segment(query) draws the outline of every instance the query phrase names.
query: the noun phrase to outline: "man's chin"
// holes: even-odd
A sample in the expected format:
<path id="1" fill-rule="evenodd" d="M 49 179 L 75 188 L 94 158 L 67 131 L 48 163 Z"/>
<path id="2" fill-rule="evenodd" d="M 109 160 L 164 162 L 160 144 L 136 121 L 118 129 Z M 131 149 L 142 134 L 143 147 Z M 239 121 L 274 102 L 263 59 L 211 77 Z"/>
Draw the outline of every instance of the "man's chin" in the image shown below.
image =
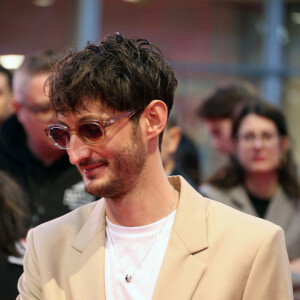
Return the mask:
<path id="1" fill-rule="evenodd" d="M 93 179 L 95 180 L 84 180 L 86 191 L 90 194 L 100 198 L 103 197 L 109 197 L 113 189 L 112 188 L 110 184 L 108 184 L 102 180 L 98 179 L 98 180 Z"/>
<path id="2" fill-rule="evenodd" d="M 90 194 L 95 196 L 101 196 L 99 195 L 98 195 L 99 185 L 100 184 L 95 184 L 95 183 L 90 181 L 84 180 L 85 186 L 86 191 Z"/>
<path id="3" fill-rule="evenodd" d="M 83 174 L 82 173 L 82 177 L 84 182 L 85 188 L 88 193 L 93 194 L 94 189 L 95 191 L 95 186 L 97 186 L 96 181 L 96 179 L 90 178 L 89 178 Z"/>
<path id="4" fill-rule="evenodd" d="M 98 179 L 97 181 L 95 180 L 87 182 L 85 182 L 85 187 L 88 193 L 97 197 L 100 198 L 104 197 L 105 198 L 114 198 L 119 196 L 125 192 L 124 189 L 124 184 L 117 179 L 115 180 L 102 180 Z"/>

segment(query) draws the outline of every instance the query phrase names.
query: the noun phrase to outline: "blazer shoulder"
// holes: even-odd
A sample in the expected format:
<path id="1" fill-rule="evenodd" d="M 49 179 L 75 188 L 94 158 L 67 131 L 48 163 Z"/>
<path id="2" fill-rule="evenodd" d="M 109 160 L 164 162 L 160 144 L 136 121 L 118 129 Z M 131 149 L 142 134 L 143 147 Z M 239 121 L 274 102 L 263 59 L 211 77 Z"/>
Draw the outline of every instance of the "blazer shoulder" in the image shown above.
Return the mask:
<path id="1" fill-rule="evenodd" d="M 216 187 L 208 183 L 204 183 L 199 186 L 199 192 L 204 196 L 213 199 L 218 200 L 223 198 L 227 196 L 228 192 L 227 190 L 224 190 Z"/>
<path id="2" fill-rule="evenodd" d="M 226 204 L 230 203 L 230 199 L 233 197 L 245 197 L 245 191 L 241 185 L 233 186 L 235 187 L 225 188 L 220 188 L 208 183 L 203 183 L 205 184 L 200 185 L 199 189 L 200 193 L 204 196 L 218 201 Z"/>
<path id="3" fill-rule="evenodd" d="M 101 199 L 82 206 L 62 216 L 44 223 L 30 230 L 30 234 L 36 238 L 41 243 L 53 240 L 59 240 L 59 237 L 63 237 L 71 240 L 78 234 L 86 222 L 97 208 L 98 211 L 101 211 L 104 205 L 104 199 Z"/>
<path id="4" fill-rule="evenodd" d="M 224 231 L 228 230 L 234 233 L 238 233 L 245 234 L 254 239 L 264 238 L 267 235 L 273 234 L 279 231 L 283 232 L 281 227 L 271 222 L 266 220 L 240 211 L 227 205 L 211 199 L 206 198 L 208 202 L 207 207 L 207 223 L 216 226 L 221 225 Z"/>

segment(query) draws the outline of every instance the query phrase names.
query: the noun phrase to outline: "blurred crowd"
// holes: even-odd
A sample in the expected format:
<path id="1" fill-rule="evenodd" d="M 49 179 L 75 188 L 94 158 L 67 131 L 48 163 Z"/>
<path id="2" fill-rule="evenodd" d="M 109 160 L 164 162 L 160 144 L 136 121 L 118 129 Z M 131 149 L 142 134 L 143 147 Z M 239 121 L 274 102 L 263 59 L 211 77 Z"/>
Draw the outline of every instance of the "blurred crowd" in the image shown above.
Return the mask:
<path id="1" fill-rule="evenodd" d="M 257 90 L 248 82 L 240 80 L 223 80 L 210 93 L 200 98 L 197 116 L 210 135 L 211 147 L 219 151 L 226 157 L 226 164 L 208 178 L 203 178 L 201 171 L 201 163 L 198 146 L 177 122 L 176 112 L 171 113 L 162 139 L 161 154 L 163 166 L 168 175 L 181 175 L 197 190 L 204 196 L 226 204 L 238 210 L 270 221 L 283 228 L 293 277 L 295 300 L 300 286 L 300 184 L 297 167 L 293 159 L 286 119 L 280 109 L 261 98 Z M 9 300 L 17 297 L 17 282 L 22 270 L 22 258 L 26 249 L 26 235 L 29 229 L 42 223 L 58 217 L 82 205 L 94 201 L 95 197 L 86 192 L 80 175 L 75 166 L 71 165 L 65 151 L 56 148 L 43 131 L 47 126 L 56 122 L 44 85 L 59 54 L 47 50 L 27 55 L 21 67 L 13 73 L 0 66 L 0 251 L 0 262 L 1 298 Z"/>

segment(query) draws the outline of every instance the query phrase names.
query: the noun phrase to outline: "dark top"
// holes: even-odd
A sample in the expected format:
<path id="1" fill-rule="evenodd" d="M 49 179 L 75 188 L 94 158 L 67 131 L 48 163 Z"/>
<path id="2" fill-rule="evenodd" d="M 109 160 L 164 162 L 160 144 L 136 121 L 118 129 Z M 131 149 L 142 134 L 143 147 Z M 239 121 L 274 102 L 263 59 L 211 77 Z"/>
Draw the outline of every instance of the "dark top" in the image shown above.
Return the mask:
<path id="1" fill-rule="evenodd" d="M 23 271 L 23 267 L 21 265 L 13 264 L 9 263 L 4 255 L 0 253 L 0 299 L 3 300 L 15 300 L 18 294 L 17 287 L 17 283 L 19 278 Z"/>
<path id="2" fill-rule="evenodd" d="M 67 154 L 51 165 L 47 167 L 33 155 L 27 146 L 25 133 L 22 126 L 18 121 L 15 114 L 2 123 L 0 130 L 0 169 L 7 171 L 20 183 L 28 194 L 31 204 L 31 208 L 34 216 L 33 221 L 33 226 L 60 216 L 81 205 L 95 200 L 95 197 L 90 195 L 85 191 L 82 179 L 76 167 L 70 164 Z"/>
<path id="3" fill-rule="evenodd" d="M 194 189 L 198 190 L 198 186 L 197 185 L 186 173 L 183 169 L 182 165 L 178 162 L 177 162 L 174 168 L 170 174 L 170 176 L 177 175 L 179 175 L 183 177 Z"/>
<path id="4" fill-rule="evenodd" d="M 253 205 L 257 213 L 260 218 L 264 218 L 265 215 L 267 211 L 269 204 L 271 200 L 270 198 L 262 198 L 252 194 L 248 191 L 247 192 L 247 193 L 251 202 Z"/>

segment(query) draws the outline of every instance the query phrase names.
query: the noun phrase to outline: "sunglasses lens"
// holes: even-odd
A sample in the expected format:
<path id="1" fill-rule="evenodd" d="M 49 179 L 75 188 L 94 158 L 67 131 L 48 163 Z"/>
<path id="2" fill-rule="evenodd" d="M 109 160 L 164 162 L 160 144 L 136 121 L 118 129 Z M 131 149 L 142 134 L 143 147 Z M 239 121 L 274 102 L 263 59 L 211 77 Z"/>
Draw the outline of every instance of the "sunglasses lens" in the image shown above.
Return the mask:
<path id="1" fill-rule="evenodd" d="M 66 149 L 67 147 L 67 145 L 70 139 L 70 136 L 68 131 L 62 128 L 55 127 L 57 128 L 51 128 L 49 132 L 49 134 L 54 142 L 56 143 L 59 148 Z"/>
<path id="2" fill-rule="evenodd" d="M 82 138 L 83 138 L 87 141 L 93 143 L 93 142 L 97 142 L 103 135 L 103 132 L 100 126 L 96 123 L 85 123 L 87 124 L 83 124 L 78 128 L 78 132 Z"/>

